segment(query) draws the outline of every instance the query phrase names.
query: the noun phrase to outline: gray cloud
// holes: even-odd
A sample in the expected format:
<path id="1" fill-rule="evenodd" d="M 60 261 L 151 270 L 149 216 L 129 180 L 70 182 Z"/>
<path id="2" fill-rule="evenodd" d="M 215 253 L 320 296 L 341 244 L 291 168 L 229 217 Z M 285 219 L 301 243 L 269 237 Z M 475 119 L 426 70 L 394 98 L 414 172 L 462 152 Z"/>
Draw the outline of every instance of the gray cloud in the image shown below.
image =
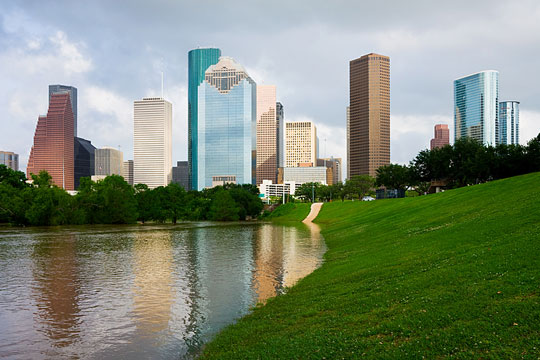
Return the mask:
<path id="1" fill-rule="evenodd" d="M 165 72 L 166 96 L 174 103 L 174 160 L 186 159 L 186 123 L 187 51 L 198 46 L 217 46 L 244 65 L 256 81 L 277 85 L 278 99 L 284 104 L 286 120 L 308 118 L 319 124 L 319 138 L 328 138 L 326 154 L 345 158 L 344 147 L 345 139 L 329 139 L 344 134 L 345 108 L 348 104 L 348 62 L 366 53 L 378 52 L 391 56 L 392 161 L 406 163 L 420 150 L 428 146 L 435 122 L 453 122 L 452 80 L 459 76 L 485 69 L 500 70 L 500 98 L 521 100 L 522 116 L 522 140 L 526 141 L 540 132 L 540 104 L 537 87 L 540 70 L 535 64 L 540 52 L 540 3 L 533 1 L 457 1 L 450 2 L 408 1 L 354 2 L 350 1 L 244 2 L 186 1 L 74 2 L 8 1 L 0 3 L 0 76 L 2 80 L 0 121 L 11 129 L 0 134 L 0 147 L 19 152 L 24 159 L 29 153 L 37 115 L 46 111 L 47 86 L 50 82 L 71 84 L 79 88 L 80 135 L 91 139 L 97 145 L 121 145 L 127 159 L 132 157 L 132 101 L 147 95 L 160 93 L 160 69 Z"/>

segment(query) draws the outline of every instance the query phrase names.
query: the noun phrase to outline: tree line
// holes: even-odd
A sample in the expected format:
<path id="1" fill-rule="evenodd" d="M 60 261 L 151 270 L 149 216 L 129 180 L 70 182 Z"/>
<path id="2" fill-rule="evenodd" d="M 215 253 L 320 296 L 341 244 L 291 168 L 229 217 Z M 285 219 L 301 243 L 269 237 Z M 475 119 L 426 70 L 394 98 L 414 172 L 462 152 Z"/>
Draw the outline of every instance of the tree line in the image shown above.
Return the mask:
<path id="1" fill-rule="evenodd" d="M 88 178 L 82 178 L 77 194 L 73 196 L 52 183 L 52 178 L 45 170 L 36 175 L 32 175 L 32 183 L 28 183 L 23 172 L 13 170 L 0 164 L 0 223 L 8 223 L 21 226 L 41 226 L 75 224 L 129 224 L 139 221 L 143 223 L 151 221 L 160 223 L 190 220 L 234 221 L 255 218 L 261 213 L 263 206 L 257 187 L 253 185 L 236 185 L 230 184 L 200 191 L 185 191 L 183 187 L 174 183 L 151 190 L 145 184 L 129 185 L 121 176 L 111 175 L 102 180 L 95 182 Z"/>
<path id="2" fill-rule="evenodd" d="M 365 195 L 373 195 L 375 187 L 384 187 L 388 189 L 407 190 L 415 190 L 420 196 L 427 192 L 433 181 L 444 184 L 447 188 L 451 189 L 524 174 L 533 172 L 540 171 L 540 134 L 525 145 L 513 145 L 501 144 L 494 146 L 485 146 L 481 143 L 471 138 L 460 138 L 452 145 L 448 145 L 430 150 L 422 150 L 408 165 L 392 164 L 386 165 L 377 169 L 375 178 L 365 175 L 352 177 L 344 182 L 331 185 L 325 185 L 318 183 L 305 183 L 296 190 L 295 196 L 306 201 L 324 201 L 352 199 L 362 199 Z"/>

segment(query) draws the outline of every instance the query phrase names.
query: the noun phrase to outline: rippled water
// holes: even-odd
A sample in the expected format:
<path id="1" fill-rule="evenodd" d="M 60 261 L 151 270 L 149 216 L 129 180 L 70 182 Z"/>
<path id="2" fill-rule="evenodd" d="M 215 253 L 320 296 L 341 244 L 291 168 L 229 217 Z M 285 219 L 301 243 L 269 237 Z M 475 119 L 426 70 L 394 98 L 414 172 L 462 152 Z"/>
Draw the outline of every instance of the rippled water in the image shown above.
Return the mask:
<path id="1" fill-rule="evenodd" d="M 317 228 L 279 226 L 271 224 L 237 224 L 192 223 L 173 226 L 102 226 L 0 230 L 0 357 L 19 359 L 62 358 L 178 358 L 191 357 L 219 330 L 247 313 L 252 306 L 279 293 L 320 266 L 325 247 Z"/>

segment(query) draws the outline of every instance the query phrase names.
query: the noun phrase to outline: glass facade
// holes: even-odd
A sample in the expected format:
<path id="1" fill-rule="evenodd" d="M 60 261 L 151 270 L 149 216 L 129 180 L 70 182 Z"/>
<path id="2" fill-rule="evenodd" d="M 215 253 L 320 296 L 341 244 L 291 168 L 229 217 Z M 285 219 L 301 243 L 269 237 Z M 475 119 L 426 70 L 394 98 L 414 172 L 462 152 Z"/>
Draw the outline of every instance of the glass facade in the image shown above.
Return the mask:
<path id="1" fill-rule="evenodd" d="M 221 50 L 216 48 L 203 48 L 189 51 L 188 56 L 188 163 L 188 167 L 190 183 L 190 189 L 198 189 L 197 181 L 198 177 L 197 169 L 198 149 L 198 89 L 205 77 L 205 73 L 208 67 L 217 63 L 221 54 Z"/>
<path id="2" fill-rule="evenodd" d="M 455 140 L 464 137 L 469 137 L 477 140 L 487 145 L 496 145 L 498 142 L 498 91 L 499 75 L 498 71 L 490 70 L 477 73 L 460 78 L 454 81 L 455 118 L 454 116 L 455 128 Z"/>
<path id="3" fill-rule="evenodd" d="M 499 103 L 499 144 L 519 144 L 519 101 L 504 101 Z"/>
<path id="4" fill-rule="evenodd" d="M 19 169 L 19 155 L 12 152 L 0 151 L 0 164 L 5 165 L 13 170 L 18 171 Z"/>
<path id="5" fill-rule="evenodd" d="M 90 177 L 95 174 L 95 152 L 96 148 L 91 144 L 91 141 L 82 138 L 76 137 L 74 139 L 74 188 L 77 190 L 80 184 L 80 179 L 83 177 Z"/>
<path id="6" fill-rule="evenodd" d="M 197 142 L 196 173 L 198 178 L 193 177 L 192 185 L 194 189 L 201 190 L 212 185 L 212 178 L 216 176 L 235 176 L 238 184 L 254 184 L 254 179 L 253 153 L 256 145 L 255 137 L 256 133 L 256 85 L 240 65 L 230 58 L 222 57 L 218 63 L 207 70 L 205 80 L 198 88 L 197 131 Z"/>

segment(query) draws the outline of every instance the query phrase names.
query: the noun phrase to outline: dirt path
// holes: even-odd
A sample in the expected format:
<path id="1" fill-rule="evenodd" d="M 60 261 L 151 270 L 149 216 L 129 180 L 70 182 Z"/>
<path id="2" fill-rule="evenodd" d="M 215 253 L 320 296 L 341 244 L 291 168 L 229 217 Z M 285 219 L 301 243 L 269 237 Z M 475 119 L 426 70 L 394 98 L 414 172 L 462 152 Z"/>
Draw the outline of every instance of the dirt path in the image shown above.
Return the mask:
<path id="1" fill-rule="evenodd" d="M 312 223 L 312 221 L 316 218 L 320 211 L 322 207 L 323 203 L 313 203 L 311 206 L 311 208 L 310 212 L 306 218 L 301 222 L 305 223 Z"/>

